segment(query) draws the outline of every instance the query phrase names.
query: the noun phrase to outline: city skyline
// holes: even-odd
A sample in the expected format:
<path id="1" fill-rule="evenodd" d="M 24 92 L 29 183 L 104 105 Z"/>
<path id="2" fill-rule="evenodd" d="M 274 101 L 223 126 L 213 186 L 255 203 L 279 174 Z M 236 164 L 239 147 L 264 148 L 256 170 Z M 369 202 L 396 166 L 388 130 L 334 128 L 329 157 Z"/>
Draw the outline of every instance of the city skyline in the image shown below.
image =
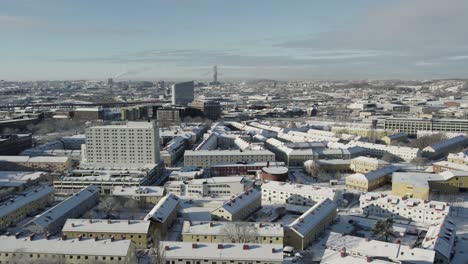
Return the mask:
<path id="1" fill-rule="evenodd" d="M 11 80 L 25 80 L 104 79 L 113 77 L 117 80 L 136 79 L 183 79 L 211 80 L 213 64 L 220 67 L 220 79 L 368 79 L 416 79 L 465 78 L 468 67 L 468 29 L 464 26 L 463 19 L 468 3 L 461 0 L 439 1 L 434 0 L 392 1 L 328 1 L 324 3 L 309 1 L 211 1 L 142 1 L 137 4 L 123 1 L 78 2 L 64 1 L 4 1 L 0 13 L 0 32 L 2 36 L 0 79 Z"/>

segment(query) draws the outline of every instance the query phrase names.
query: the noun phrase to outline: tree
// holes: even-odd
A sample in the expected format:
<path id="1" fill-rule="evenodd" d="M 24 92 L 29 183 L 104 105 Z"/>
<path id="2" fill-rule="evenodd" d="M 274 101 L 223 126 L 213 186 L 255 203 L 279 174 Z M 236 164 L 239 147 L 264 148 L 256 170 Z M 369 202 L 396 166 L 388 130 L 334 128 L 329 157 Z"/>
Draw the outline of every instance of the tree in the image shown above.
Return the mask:
<path id="1" fill-rule="evenodd" d="M 132 221 L 135 217 L 135 216 L 139 211 L 140 206 L 138 202 L 136 200 L 132 199 L 128 199 L 124 204 L 124 207 L 127 208 L 131 212 L 132 216 L 131 215 Z"/>
<path id="2" fill-rule="evenodd" d="M 395 163 L 404 161 L 403 160 L 403 159 L 397 156 L 390 153 L 386 153 L 382 156 L 382 160 L 386 161 L 390 163 Z"/>
<path id="3" fill-rule="evenodd" d="M 423 136 L 422 136 L 416 139 L 411 145 L 411 146 L 416 148 L 423 149 L 434 144 L 447 139 L 447 138 L 444 134 L 440 133 L 431 135 Z"/>
<path id="4" fill-rule="evenodd" d="M 107 196 L 103 198 L 99 204 L 98 203 L 97 209 L 102 211 L 106 214 L 105 218 L 107 219 L 112 217 L 113 216 L 112 213 L 113 212 L 117 211 L 120 207 L 121 206 L 119 202 L 114 197 L 110 196 Z"/>
<path id="5" fill-rule="evenodd" d="M 379 239 L 384 238 L 386 243 L 387 241 L 388 243 L 388 239 L 390 236 L 394 236 L 393 231 L 393 219 L 391 218 L 387 218 L 384 220 L 378 220 L 374 226 L 373 228 L 373 232 Z"/>
<path id="6" fill-rule="evenodd" d="M 227 223 L 221 232 L 227 239 L 233 243 L 255 243 L 258 236 L 258 232 L 256 228 L 252 224 L 245 222 L 237 222 L 235 223 Z"/>
<path id="7" fill-rule="evenodd" d="M 150 251 L 153 251 L 151 257 L 151 263 L 160 264 L 165 264 L 166 260 L 165 255 L 165 247 L 164 249 L 160 242 L 161 240 L 161 236 L 158 230 L 156 232 L 153 238 L 152 237 L 153 245 Z"/>
<path id="8" fill-rule="evenodd" d="M 322 169 L 321 169 L 319 164 L 314 160 L 309 160 L 305 162 L 304 163 L 304 170 L 311 176 L 317 178 L 319 178 L 321 173 L 322 173 Z"/>

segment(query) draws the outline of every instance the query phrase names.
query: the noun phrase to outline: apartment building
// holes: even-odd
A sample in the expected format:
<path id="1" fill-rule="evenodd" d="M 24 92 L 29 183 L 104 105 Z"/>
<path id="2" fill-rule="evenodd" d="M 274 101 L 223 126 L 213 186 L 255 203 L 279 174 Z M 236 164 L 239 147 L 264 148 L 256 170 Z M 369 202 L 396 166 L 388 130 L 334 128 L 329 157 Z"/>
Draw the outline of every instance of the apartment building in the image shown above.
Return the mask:
<path id="1" fill-rule="evenodd" d="M 326 250 L 321 263 L 325 263 L 329 264 L 334 263 L 396 263 L 407 263 L 430 264 L 435 263 L 435 251 L 414 247 L 406 245 L 386 242 L 360 237 L 340 234 L 340 233 L 331 232 L 326 243 Z"/>
<path id="2" fill-rule="evenodd" d="M 465 135 L 460 135 L 455 137 L 438 142 L 434 144 L 423 149 L 423 155 L 430 158 L 434 159 L 435 158 L 439 158 L 446 155 L 448 152 L 456 149 L 463 148 L 468 143 L 468 139 Z"/>
<path id="3" fill-rule="evenodd" d="M 400 132 L 405 132 L 412 135 L 416 135 L 419 130 L 437 131 L 444 132 L 457 132 L 468 133 L 468 120 L 458 119 L 438 119 L 416 118 L 389 118 L 384 120 L 384 128 L 389 129 L 396 130 Z"/>
<path id="4" fill-rule="evenodd" d="M 284 143 L 274 138 L 270 138 L 265 142 L 265 146 L 276 155 L 276 159 L 283 162 L 288 166 L 303 166 L 304 161 L 316 159 L 316 155 L 312 149 L 294 149 L 289 147 Z"/>
<path id="5" fill-rule="evenodd" d="M 72 264 L 85 263 L 110 263 L 129 264 L 137 262 L 135 247 L 132 241 L 128 240 L 117 240 L 107 239 L 103 240 L 85 239 L 67 239 L 65 235 L 60 239 L 35 239 L 34 234 L 27 238 L 11 236 L 0 236 L 0 263 L 68 263 Z"/>
<path id="6" fill-rule="evenodd" d="M 167 233 L 168 230 L 176 219 L 180 208 L 179 198 L 171 194 L 168 194 L 161 199 L 152 209 L 145 217 L 144 220 L 151 221 L 153 229 L 157 232 L 159 236 L 164 237 Z"/>
<path id="7" fill-rule="evenodd" d="M 55 172 L 60 173 L 72 167 L 72 160 L 68 157 L 37 156 L 29 157 L 31 156 L 0 156 L 0 170 L 12 171 L 39 170 L 37 171 Z"/>
<path id="8" fill-rule="evenodd" d="M 421 151 L 417 148 L 406 147 L 398 146 L 389 146 L 382 144 L 378 144 L 366 142 L 356 141 L 350 141 L 348 144 L 343 146 L 348 148 L 357 146 L 366 149 L 366 154 L 374 156 L 381 157 L 387 153 L 394 155 L 401 158 L 406 161 L 410 161 L 416 158 L 421 156 Z M 333 144 L 328 146 L 333 147 Z M 342 145 L 337 145 L 340 146 Z"/>
<path id="9" fill-rule="evenodd" d="M 352 159 L 351 158 L 350 167 L 354 172 L 359 173 L 368 173 L 366 172 L 372 171 L 385 167 L 389 165 L 389 163 L 383 160 L 380 160 L 376 158 L 366 157 L 363 156 Z"/>
<path id="10" fill-rule="evenodd" d="M 261 193 L 255 189 L 252 188 L 234 197 L 227 201 L 222 205 L 215 209 L 211 211 L 211 215 L 213 220 L 233 221 L 239 221 L 243 220 L 247 218 L 261 207 Z"/>
<path id="11" fill-rule="evenodd" d="M 163 187 L 157 186 L 116 186 L 112 194 L 114 196 L 118 196 L 125 197 L 136 200 L 143 206 L 150 205 L 154 205 L 158 203 L 160 199 L 164 196 L 165 191 Z"/>
<path id="12" fill-rule="evenodd" d="M 260 223 L 238 222 L 233 222 L 211 221 L 207 222 L 199 221 L 185 221 L 182 230 L 182 241 L 187 242 L 222 243 L 234 242 L 232 240 L 239 242 L 249 242 L 263 244 L 283 244 L 284 229 L 282 224 L 274 223 Z"/>
<path id="13" fill-rule="evenodd" d="M 190 139 L 190 135 L 181 135 L 183 136 L 178 136 L 173 138 L 161 151 L 161 158 L 166 166 L 174 166 L 175 164 L 183 155 L 187 145 L 188 145 Z"/>
<path id="14" fill-rule="evenodd" d="M 402 198 L 402 197 L 373 193 L 366 193 L 361 195 L 360 200 L 360 207 L 364 215 L 383 217 L 392 217 L 395 219 L 410 220 L 414 222 L 426 224 L 430 225 L 436 222 L 440 219 L 448 215 L 450 211 L 450 206 L 444 202 L 423 200 L 414 198 Z"/>
<path id="15" fill-rule="evenodd" d="M 333 201 L 337 201 L 341 199 L 342 192 L 336 189 L 325 187 L 320 187 L 312 185 L 295 184 L 282 182 L 273 181 L 269 181 L 262 184 L 262 201 L 271 203 L 288 204 L 292 204 L 306 206 L 312 206 L 318 201 L 324 199 L 329 199 Z"/>
<path id="16" fill-rule="evenodd" d="M 392 145 L 398 142 L 403 142 L 407 140 L 407 136 L 409 135 L 403 132 L 399 132 L 394 134 L 383 136 L 382 139 L 387 145 Z"/>
<path id="17" fill-rule="evenodd" d="M 34 213 L 39 211 L 43 209 L 53 202 L 54 196 L 54 189 L 49 186 L 39 186 L 7 197 L 0 202 L 0 230 L 4 230 L 11 225 L 17 224 L 19 222 L 29 216 L 34 215 Z"/>
<path id="18" fill-rule="evenodd" d="M 111 166 L 118 163 L 120 166 L 135 167 L 140 167 L 149 164 L 158 164 L 160 160 L 159 128 L 154 121 L 149 122 L 128 122 L 123 125 L 118 125 L 96 126 L 88 128 L 86 132 L 86 144 L 82 145 L 83 163 L 102 167 Z"/>
<path id="19" fill-rule="evenodd" d="M 258 162 L 271 162 L 275 161 L 275 154 L 268 150 L 248 150 L 244 151 L 236 150 L 200 150 L 196 151 L 186 150 L 184 154 L 184 166 L 201 167 L 209 167 L 213 165 L 224 164 L 231 164 L 239 162 L 251 163 Z"/>
<path id="20" fill-rule="evenodd" d="M 55 234 L 61 231 L 64 224 L 68 218 L 72 218 L 80 216 L 93 207 L 98 203 L 99 197 L 98 187 L 90 185 L 79 192 L 33 218 L 32 220 L 25 224 L 25 228 L 37 234 Z"/>
<path id="21" fill-rule="evenodd" d="M 447 161 L 452 163 L 463 164 L 468 164 L 468 155 L 463 152 L 458 152 L 460 153 L 450 153 L 447 158 Z"/>
<path id="22" fill-rule="evenodd" d="M 165 187 L 167 192 L 178 196 L 199 197 L 211 196 L 213 197 L 226 196 L 231 197 L 250 189 L 253 185 L 252 181 L 242 176 L 232 176 L 230 177 L 217 177 L 209 178 L 195 179 L 188 181 L 170 181 L 166 183 Z"/>
<path id="23" fill-rule="evenodd" d="M 435 253 L 435 259 L 434 263 L 450 264 L 455 253 L 455 243 L 457 238 L 456 233 L 456 226 L 452 219 L 446 216 L 437 223 L 430 226 L 427 231 L 425 238 L 423 239 L 421 247 L 425 249 L 433 250 Z"/>
<path id="24" fill-rule="evenodd" d="M 283 251 L 281 245 L 273 244 L 254 244 L 224 243 L 198 243 L 186 242 L 164 241 L 160 243 L 164 251 L 165 258 L 167 264 L 195 264 L 199 263 L 222 264 L 230 263 L 251 264 L 283 264 Z"/>
<path id="25" fill-rule="evenodd" d="M 440 173 L 446 171 L 468 171 L 468 164 L 464 163 L 452 162 L 448 161 L 443 161 L 435 162 L 431 165 L 433 165 L 433 171 L 436 173 Z M 450 160 L 454 161 L 453 159 Z"/>
<path id="26" fill-rule="evenodd" d="M 320 234 L 326 228 L 334 221 L 337 215 L 337 207 L 336 203 L 329 199 L 322 199 L 293 222 L 285 228 L 285 245 L 294 247 L 297 250 L 305 250 Z"/>
<path id="27" fill-rule="evenodd" d="M 114 188 L 121 186 L 131 186 L 135 187 L 144 186 L 159 183 L 162 179 L 158 176 L 162 175 L 162 171 L 164 167 L 163 163 L 159 162 L 158 164 L 148 164 L 137 167 L 128 167 L 124 165 L 117 164 L 107 167 L 96 167 L 85 164 L 80 165 L 79 167 L 71 170 L 64 176 L 58 180 L 54 180 L 53 184 L 58 194 L 63 195 L 69 195 L 75 193 L 88 185 L 92 184 L 98 187 L 101 194 L 107 195 L 113 193 Z"/>
<path id="28" fill-rule="evenodd" d="M 392 194 L 402 197 L 408 197 L 422 199 L 426 200 L 430 199 L 432 193 L 449 195 L 450 194 L 455 194 L 468 188 L 468 171 L 444 171 L 438 174 L 428 173 L 402 172 L 397 172 L 392 175 Z"/>
<path id="29" fill-rule="evenodd" d="M 145 249 L 149 247 L 151 241 L 155 238 L 155 234 L 152 231 L 150 226 L 152 222 L 144 220 L 115 220 L 107 219 L 109 220 L 101 219 L 67 219 L 61 232 L 69 238 L 103 240 L 107 239 L 120 240 L 130 240 L 134 242 L 135 246 L 139 249 Z"/>
<path id="30" fill-rule="evenodd" d="M 212 176 L 221 176 L 242 175 L 246 175 L 254 173 L 261 170 L 263 167 L 272 166 L 283 166 L 286 164 L 283 162 L 271 162 L 267 161 L 267 162 L 241 163 L 224 164 L 216 165 L 212 165 L 210 168 L 210 172 Z"/>
<path id="31" fill-rule="evenodd" d="M 383 186 L 391 181 L 391 177 L 392 173 L 397 171 L 401 168 L 391 165 L 387 165 L 389 166 L 378 168 L 379 169 L 369 171 L 365 173 L 356 173 L 346 177 L 345 180 L 346 187 L 352 189 L 363 192 L 367 192 Z"/>

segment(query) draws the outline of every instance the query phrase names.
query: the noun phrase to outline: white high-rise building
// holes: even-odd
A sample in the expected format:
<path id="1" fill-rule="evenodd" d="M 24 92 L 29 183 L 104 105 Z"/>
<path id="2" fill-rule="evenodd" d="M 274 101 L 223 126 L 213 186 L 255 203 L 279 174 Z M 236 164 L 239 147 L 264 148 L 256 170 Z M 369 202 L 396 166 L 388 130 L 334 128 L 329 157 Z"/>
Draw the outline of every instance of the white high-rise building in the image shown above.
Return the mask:
<path id="1" fill-rule="evenodd" d="M 186 105 L 194 101 L 194 82 L 190 81 L 188 82 L 177 83 L 172 86 L 172 104 L 175 105 Z"/>
<path id="2" fill-rule="evenodd" d="M 86 132 L 86 144 L 82 145 L 83 163 L 96 166 L 129 167 L 129 168 L 142 167 L 142 165 L 157 164 L 160 160 L 159 129 L 154 121 L 146 122 L 129 122 L 123 125 L 116 125 L 96 126 L 88 128 Z"/>

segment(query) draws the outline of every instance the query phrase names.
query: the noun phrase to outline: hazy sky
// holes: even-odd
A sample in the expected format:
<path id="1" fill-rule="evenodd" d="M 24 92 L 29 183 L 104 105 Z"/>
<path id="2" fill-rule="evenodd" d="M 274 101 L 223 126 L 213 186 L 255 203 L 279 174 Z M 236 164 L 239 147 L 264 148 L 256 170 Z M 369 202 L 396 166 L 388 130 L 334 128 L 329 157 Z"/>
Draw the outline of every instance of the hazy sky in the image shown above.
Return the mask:
<path id="1" fill-rule="evenodd" d="M 103 79 L 119 75 L 124 79 L 210 79 L 212 65 L 218 65 L 221 79 L 365 79 L 396 78 L 411 79 L 468 77 L 468 24 L 467 20 L 468 0 L 232 0 L 135 0 L 0 0 L 0 79 L 15 80 L 48 79 Z"/>

